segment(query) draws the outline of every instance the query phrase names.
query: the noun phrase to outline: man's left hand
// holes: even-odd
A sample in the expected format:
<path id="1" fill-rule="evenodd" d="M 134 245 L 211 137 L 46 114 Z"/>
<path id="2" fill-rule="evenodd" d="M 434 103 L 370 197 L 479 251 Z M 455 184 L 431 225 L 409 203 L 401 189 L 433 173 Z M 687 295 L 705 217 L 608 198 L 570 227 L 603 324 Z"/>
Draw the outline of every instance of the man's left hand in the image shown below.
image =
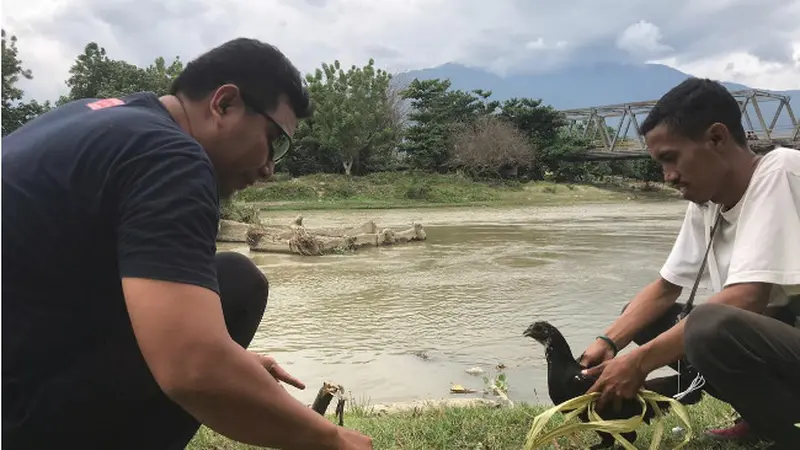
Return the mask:
<path id="1" fill-rule="evenodd" d="M 598 380 L 586 393 L 600 392 L 600 396 L 597 403 L 597 409 L 603 408 L 608 402 L 634 398 L 644 383 L 648 373 L 641 368 L 641 362 L 638 349 L 628 354 L 617 357 L 582 372 L 585 376 L 599 376 Z"/>
<path id="2" fill-rule="evenodd" d="M 273 357 L 252 353 L 257 357 L 259 362 L 274 378 L 280 382 L 284 382 L 299 389 L 305 389 L 305 384 L 290 374 L 278 364 Z"/>

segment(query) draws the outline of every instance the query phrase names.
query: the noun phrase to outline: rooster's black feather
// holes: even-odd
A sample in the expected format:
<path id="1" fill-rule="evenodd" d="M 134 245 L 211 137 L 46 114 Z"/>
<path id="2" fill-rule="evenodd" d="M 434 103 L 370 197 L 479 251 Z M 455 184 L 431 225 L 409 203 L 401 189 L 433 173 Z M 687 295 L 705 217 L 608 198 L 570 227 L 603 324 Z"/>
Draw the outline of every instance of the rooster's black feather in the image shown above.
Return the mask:
<path id="1" fill-rule="evenodd" d="M 533 338 L 545 347 L 545 354 L 548 367 L 547 373 L 548 391 L 551 401 L 556 405 L 585 394 L 593 385 L 598 378 L 585 376 L 580 372 L 584 369 L 573 355 L 570 346 L 556 327 L 544 321 L 539 321 L 530 325 L 522 335 Z M 687 389 L 692 380 L 677 375 L 650 379 L 645 382 L 644 389 L 669 397 Z M 621 402 L 621 406 L 618 410 L 609 405 L 596 412 L 604 419 L 625 419 L 641 415 L 642 407 L 637 399 L 626 399 Z M 610 434 L 598 432 L 602 442 L 592 447 L 594 449 L 608 448 L 614 444 L 614 439 Z M 684 404 L 694 404 L 702 398 L 702 391 L 694 391 L 680 400 Z M 643 418 L 648 424 L 655 415 L 653 408 L 648 405 Z M 636 438 L 636 432 L 622 434 L 631 444 Z M 669 410 L 670 404 L 665 402 L 658 402 L 659 408 L 665 413 Z M 588 418 L 587 413 L 578 416 L 585 422 Z"/>

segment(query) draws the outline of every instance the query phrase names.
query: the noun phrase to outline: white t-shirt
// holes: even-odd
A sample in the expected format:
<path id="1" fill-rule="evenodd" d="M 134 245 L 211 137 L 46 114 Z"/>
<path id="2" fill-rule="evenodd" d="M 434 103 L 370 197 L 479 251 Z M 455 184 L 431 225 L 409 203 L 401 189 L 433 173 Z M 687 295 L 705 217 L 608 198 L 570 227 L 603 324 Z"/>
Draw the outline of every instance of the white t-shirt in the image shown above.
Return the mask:
<path id="1" fill-rule="evenodd" d="M 762 282 L 774 284 L 769 301 L 769 306 L 781 306 L 787 304 L 787 296 L 800 294 L 800 150 L 777 148 L 762 157 L 741 200 L 731 209 L 722 213 L 700 286 L 718 292 L 728 285 L 746 282 Z M 680 231 L 672 249 L 660 273 L 663 278 L 672 283 L 689 289 L 693 286 L 709 241 L 711 228 L 721 205 L 710 203 L 704 206 L 690 202 Z"/>

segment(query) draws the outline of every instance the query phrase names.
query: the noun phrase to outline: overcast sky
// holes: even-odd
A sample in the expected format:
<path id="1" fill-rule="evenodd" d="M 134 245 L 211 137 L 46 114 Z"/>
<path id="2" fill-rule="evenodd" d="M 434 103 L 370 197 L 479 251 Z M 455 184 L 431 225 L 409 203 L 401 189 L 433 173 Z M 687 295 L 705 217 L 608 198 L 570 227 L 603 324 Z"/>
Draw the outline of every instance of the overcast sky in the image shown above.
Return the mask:
<path id="1" fill-rule="evenodd" d="M 322 62 L 337 59 L 346 64 L 363 64 L 372 56 L 378 65 L 396 72 L 454 62 L 485 68 L 498 74 L 549 71 L 582 61 L 660 62 L 691 74 L 770 89 L 800 89 L 800 0 L 560 0 L 256 0 L 2 0 L 2 27 L 19 38 L 18 49 L 25 66 L 33 71 L 35 79 L 21 84 L 30 98 L 54 99 L 64 92 L 69 67 L 88 41 L 97 41 L 112 57 L 147 66 L 155 57 L 190 59 L 207 49 L 237 36 L 255 37 L 279 46 L 303 72 L 312 70 Z"/>

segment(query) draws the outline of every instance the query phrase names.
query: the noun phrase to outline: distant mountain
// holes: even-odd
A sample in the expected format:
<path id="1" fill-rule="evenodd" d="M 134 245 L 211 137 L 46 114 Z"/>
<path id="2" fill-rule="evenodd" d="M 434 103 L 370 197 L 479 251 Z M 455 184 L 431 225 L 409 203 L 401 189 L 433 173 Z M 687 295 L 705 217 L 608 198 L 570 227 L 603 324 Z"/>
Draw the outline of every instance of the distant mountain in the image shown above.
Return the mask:
<path id="1" fill-rule="evenodd" d="M 455 89 L 485 89 L 494 91 L 492 97 L 501 100 L 516 96 L 521 97 L 541 98 L 547 103 L 559 109 L 568 109 L 657 99 L 672 87 L 686 79 L 689 75 L 673 68 L 658 64 L 627 65 L 621 64 L 603 64 L 571 68 L 551 73 L 531 75 L 515 75 L 502 77 L 480 69 L 472 68 L 457 64 L 450 63 L 435 67 L 402 73 L 397 76 L 398 81 L 402 82 L 416 78 L 423 79 L 446 78 L 450 79 Z M 732 90 L 749 89 L 747 85 L 725 82 L 726 87 Z M 796 96 L 800 96 L 800 91 L 792 91 Z"/>
<path id="2" fill-rule="evenodd" d="M 395 79 L 402 84 L 415 78 L 424 79 L 450 79 L 454 89 L 468 90 L 477 89 L 491 90 L 493 99 L 502 100 L 514 97 L 538 98 L 558 109 L 568 109 L 652 100 L 656 100 L 671 88 L 687 78 L 688 74 L 661 64 L 626 65 L 609 63 L 569 68 L 546 74 L 499 76 L 487 71 L 452 63 L 440 66 L 398 74 Z M 790 103 L 796 117 L 800 120 L 800 90 L 774 92 L 792 96 Z M 768 125 L 776 111 L 779 102 L 759 103 Z M 723 81 L 724 86 L 733 91 L 751 88 L 747 86 Z M 783 111 L 778 126 L 782 129 L 790 126 L 788 115 Z M 755 129 L 760 129 L 751 106 L 749 109 Z"/>

